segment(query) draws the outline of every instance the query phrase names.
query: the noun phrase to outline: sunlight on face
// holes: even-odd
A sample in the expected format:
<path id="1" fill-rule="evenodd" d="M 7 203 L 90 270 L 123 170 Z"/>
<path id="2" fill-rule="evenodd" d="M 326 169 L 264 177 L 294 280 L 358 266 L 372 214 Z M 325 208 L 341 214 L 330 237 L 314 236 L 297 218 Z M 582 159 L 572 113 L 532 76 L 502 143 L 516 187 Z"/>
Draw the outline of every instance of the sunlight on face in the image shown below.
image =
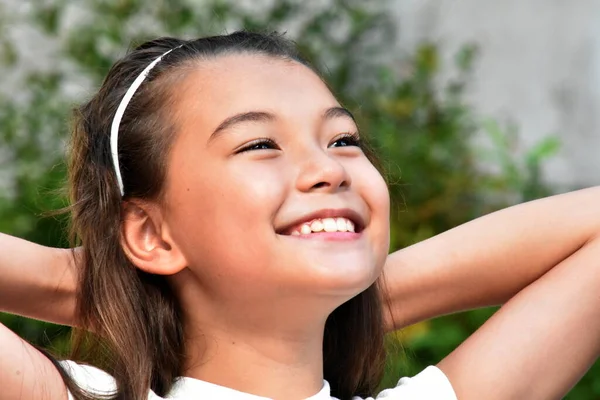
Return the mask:
<path id="1" fill-rule="evenodd" d="M 389 200 L 385 182 L 354 141 L 357 128 L 352 116 L 343 108 L 316 74 L 308 68 L 296 62 L 263 56 L 238 54 L 222 56 L 201 62 L 187 73 L 176 93 L 176 111 L 172 114 L 178 130 L 169 160 L 165 196 L 165 214 L 176 242 L 182 249 L 194 274 L 206 295 L 220 304 L 237 306 L 247 304 L 265 306 L 291 299 L 322 297 L 335 298 L 338 305 L 368 287 L 380 274 L 389 246 Z M 351 228 L 347 220 L 354 224 L 355 233 L 347 232 Z"/>

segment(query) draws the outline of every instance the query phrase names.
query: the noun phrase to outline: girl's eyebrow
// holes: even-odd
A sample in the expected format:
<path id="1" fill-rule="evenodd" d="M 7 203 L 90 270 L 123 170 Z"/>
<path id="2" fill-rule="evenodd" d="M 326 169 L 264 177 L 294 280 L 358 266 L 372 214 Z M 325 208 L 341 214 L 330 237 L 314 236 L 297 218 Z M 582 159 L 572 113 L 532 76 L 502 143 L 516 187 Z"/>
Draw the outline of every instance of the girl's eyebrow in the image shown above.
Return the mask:
<path id="1" fill-rule="evenodd" d="M 354 122 L 356 122 L 355 118 L 351 112 L 347 109 L 343 107 L 337 106 L 339 107 L 332 107 L 327 109 L 323 115 L 323 120 L 327 120 L 339 117 L 345 117 L 349 118 Z"/>
<path id="2" fill-rule="evenodd" d="M 248 121 L 259 122 L 270 122 L 278 118 L 273 113 L 262 111 L 250 111 L 248 112 L 240 113 L 227 118 L 219 124 L 219 126 L 214 130 L 209 139 L 208 142 L 212 141 L 227 129 L 237 124 Z M 349 118 L 355 123 L 355 119 L 351 112 L 345 108 L 337 106 L 329 108 L 323 113 L 322 118 L 324 120 L 328 120 L 341 117 Z"/>
<path id="3" fill-rule="evenodd" d="M 232 126 L 240 123 L 249 121 L 260 122 L 265 122 L 272 121 L 276 119 L 275 115 L 271 113 L 262 111 L 251 111 L 237 114 L 227 118 L 214 130 L 209 139 L 209 142 L 215 139 L 221 133 Z"/>

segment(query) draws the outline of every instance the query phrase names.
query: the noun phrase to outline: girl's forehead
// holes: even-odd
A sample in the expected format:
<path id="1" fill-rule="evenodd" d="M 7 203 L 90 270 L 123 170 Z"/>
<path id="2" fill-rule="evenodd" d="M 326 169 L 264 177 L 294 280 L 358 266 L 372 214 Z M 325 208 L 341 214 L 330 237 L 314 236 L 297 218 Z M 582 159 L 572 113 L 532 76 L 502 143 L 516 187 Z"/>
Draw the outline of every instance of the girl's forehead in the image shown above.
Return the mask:
<path id="1" fill-rule="evenodd" d="M 316 73 L 306 66 L 296 61 L 263 55 L 247 54 L 229 54 L 198 62 L 197 66 L 190 68 L 185 77 L 179 82 L 177 91 L 178 110 L 184 114 L 203 115 L 209 119 L 219 119 L 232 113 L 267 108 L 276 113 L 296 115 L 313 111 L 321 112 L 322 108 L 337 105 L 337 101 L 326 85 Z"/>

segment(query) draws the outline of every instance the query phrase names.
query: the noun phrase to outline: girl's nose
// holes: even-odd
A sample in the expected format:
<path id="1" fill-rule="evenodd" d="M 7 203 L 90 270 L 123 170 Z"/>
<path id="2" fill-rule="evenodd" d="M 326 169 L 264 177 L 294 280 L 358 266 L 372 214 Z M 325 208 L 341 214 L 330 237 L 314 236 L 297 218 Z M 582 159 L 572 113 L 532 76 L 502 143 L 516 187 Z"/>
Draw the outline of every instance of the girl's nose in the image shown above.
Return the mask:
<path id="1" fill-rule="evenodd" d="M 323 151 L 314 154 L 303 162 L 297 181 L 297 189 L 304 192 L 316 191 L 335 192 L 349 187 L 351 183 L 351 178 L 343 164 Z"/>

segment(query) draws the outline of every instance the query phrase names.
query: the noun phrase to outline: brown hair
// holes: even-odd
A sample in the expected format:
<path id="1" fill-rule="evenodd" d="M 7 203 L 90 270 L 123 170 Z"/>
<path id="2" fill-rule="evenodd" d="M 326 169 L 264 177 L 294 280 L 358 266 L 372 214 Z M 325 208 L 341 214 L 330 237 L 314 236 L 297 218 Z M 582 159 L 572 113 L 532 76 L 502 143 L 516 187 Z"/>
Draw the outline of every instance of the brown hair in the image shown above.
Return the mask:
<path id="1" fill-rule="evenodd" d="M 118 390 L 114 399 L 140 400 L 147 398 L 149 388 L 161 396 L 167 395 L 176 377 L 182 374 L 184 343 L 179 306 L 165 278 L 140 271 L 126 257 L 120 245 L 122 210 L 122 200 L 131 198 L 156 199 L 160 197 L 166 170 L 165 160 L 175 133 L 169 115 L 173 82 L 181 68 L 203 59 L 229 53 L 252 53 L 293 60 L 308 65 L 298 54 L 294 44 L 277 34 L 238 32 L 229 35 L 208 37 L 189 41 L 172 38 L 162 38 L 146 42 L 129 53 L 112 67 L 97 94 L 76 110 L 71 146 L 69 169 L 73 241 L 83 246 L 77 303 L 77 321 L 83 329 L 95 333 L 75 332 L 72 358 L 91 360 L 115 377 Z M 381 379 L 385 357 L 382 313 L 378 288 L 375 284 L 335 310 L 326 321 L 324 345 L 324 376 L 330 383 L 333 395 L 342 399 L 372 394 Z M 119 103 L 132 82 L 149 63 L 170 49 L 174 49 L 154 67 L 129 104 L 121 122 L 118 148 L 125 196 L 121 197 L 111 161 L 109 140 L 111 123 Z M 67 374 L 61 371 L 67 386 L 77 400 L 88 399 L 94 397 L 77 388 Z"/>

